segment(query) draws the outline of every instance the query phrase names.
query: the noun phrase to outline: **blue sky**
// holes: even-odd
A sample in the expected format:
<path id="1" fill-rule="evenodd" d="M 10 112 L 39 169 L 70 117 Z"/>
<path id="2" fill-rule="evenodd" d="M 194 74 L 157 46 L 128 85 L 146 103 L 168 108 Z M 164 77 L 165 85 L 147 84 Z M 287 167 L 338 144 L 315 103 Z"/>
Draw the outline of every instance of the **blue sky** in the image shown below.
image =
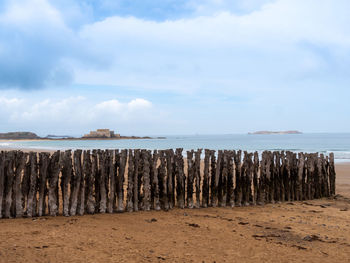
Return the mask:
<path id="1" fill-rule="evenodd" d="M 346 0 L 187 0 L 96 0 L 2 0 L 0 4 L 0 131 L 29 130 L 41 135 L 52 134 L 66 134 L 79 135 L 88 130 L 104 127 L 114 129 L 123 134 L 197 134 L 244 133 L 257 130 L 283 130 L 296 129 L 306 132 L 350 132 L 349 104 L 350 92 L 350 2 Z"/>

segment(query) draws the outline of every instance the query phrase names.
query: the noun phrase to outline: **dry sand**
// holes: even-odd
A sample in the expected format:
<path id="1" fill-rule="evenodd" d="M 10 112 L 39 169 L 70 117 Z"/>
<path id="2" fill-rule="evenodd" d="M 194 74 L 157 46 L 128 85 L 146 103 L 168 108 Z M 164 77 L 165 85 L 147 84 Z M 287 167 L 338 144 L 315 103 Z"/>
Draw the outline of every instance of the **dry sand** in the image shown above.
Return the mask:
<path id="1" fill-rule="evenodd" d="M 350 262 L 350 164 L 336 164 L 337 176 L 337 198 L 279 204 L 271 204 L 261 207 L 214 208 L 186 210 L 175 209 L 168 212 L 139 212 L 135 213 L 87 215 L 80 217 L 45 217 L 29 219 L 0 219 L 0 262 L 256 262 Z"/>

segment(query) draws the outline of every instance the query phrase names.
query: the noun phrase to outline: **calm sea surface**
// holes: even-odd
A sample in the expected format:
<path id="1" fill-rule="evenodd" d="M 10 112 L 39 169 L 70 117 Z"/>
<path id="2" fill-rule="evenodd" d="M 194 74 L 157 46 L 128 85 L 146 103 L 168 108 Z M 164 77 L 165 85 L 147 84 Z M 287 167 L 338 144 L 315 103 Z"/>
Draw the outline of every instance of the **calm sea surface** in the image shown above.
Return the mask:
<path id="1" fill-rule="evenodd" d="M 253 135 L 243 134 L 221 135 L 207 135 L 169 136 L 165 139 L 120 140 L 93 140 L 37 141 L 18 141 L 0 142 L 0 148 L 10 147 L 15 148 L 52 149 L 58 150 L 71 149 L 143 149 L 155 149 L 184 148 L 184 150 L 201 148 L 215 149 L 238 149 L 251 151 L 276 150 L 288 150 L 296 152 L 316 152 L 325 153 L 334 152 L 337 161 L 350 161 L 350 133 L 334 133 L 330 134 L 322 133 L 317 134 L 278 135 Z"/>

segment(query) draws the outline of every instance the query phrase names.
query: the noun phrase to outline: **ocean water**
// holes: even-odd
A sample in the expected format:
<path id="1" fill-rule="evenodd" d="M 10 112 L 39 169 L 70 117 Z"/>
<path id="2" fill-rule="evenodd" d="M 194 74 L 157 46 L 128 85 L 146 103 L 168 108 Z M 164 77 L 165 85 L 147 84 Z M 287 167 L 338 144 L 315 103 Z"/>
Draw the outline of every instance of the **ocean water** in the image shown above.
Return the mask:
<path id="1" fill-rule="evenodd" d="M 261 152 L 265 150 L 287 150 L 295 152 L 317 152 L 327 154 L 334 152 L 336 161 L 350 162 L 350 133 L 319 133 L 317 134 L 271 135 L 255 135 L 241 134 L 219 135 L 188 135 L 166 136 L 166 139 L 146 139 L 124 140 L 62 140 L 40 141 L 5 141 L 0 142 L 0 148 L 25 148 L 55 150 L 76 149 L 157 149 L 182 148 L 185 150 L 202 148 L 217 150 L 219 149 L 257 151 Z"/>

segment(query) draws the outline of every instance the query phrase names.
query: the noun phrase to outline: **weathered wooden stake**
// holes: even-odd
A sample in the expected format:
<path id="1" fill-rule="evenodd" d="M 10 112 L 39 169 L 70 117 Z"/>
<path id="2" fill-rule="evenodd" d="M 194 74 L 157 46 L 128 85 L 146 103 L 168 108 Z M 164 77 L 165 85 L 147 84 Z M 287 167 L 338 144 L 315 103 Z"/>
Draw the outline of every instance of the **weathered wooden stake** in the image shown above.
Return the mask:
<path id="1" fill-rule="evenodd" d="M 109 178 L 108 183 L 109 181 L 108 188 L 109 186 L 108 197 L 108 203 L 107 212 L 109 213 L 113 213 L 114 211 L 115 204 L 116 186 L 116 177 L 115 173 L 118 171 L 115 171 L 115 164 L 114 160 L 115 152 L 114 150 L 108 150 L 109 160 L 108 164 L 109 166 Z"/>
<path id="2" fill-rule="evenodd" d="M 23 205 L 23 198 L 21 186 L 22 176 L 23 170 L 25 166 L 26 162 L 26 156 L 23 152 L 19 151 L 17 151 L 16 156 L 15 167 L 16 165 L 15 176 L 14 190 L 15 200 L 15 214 L 16 218 L 23 217 L 24 212 Z"/>
<path id="3" fill-rule="evenodd" d="M 106 164 L 106 152 L 104 151 L 100 151 L 98 152 L 99 166 L 99 176 L 97 177 L 99 182 L 99 192 L 100 196 L 99 205 L 99 210 L 97 210 L 101 213 L 105 213 L 106 211 L 107 200 L 106 185 L 106 177 L 107 173 Z"/>
<path id="4" fill-rule="evenodd" d="M 160 195 L 161 205 L 164 210 L 168 211 L 169 209 L 168 197 L 167 190 L 167 182 L 166 163 L 165 153 L 164 151 L 160 151 L 160 165 L 158 171 L 158 176 L 160 191 Z"/>
<path id="5" fill-rule="evenodd" d="M 209 179 L 209 165 L 210 157 L 210 150 L 206 149 L 205 148 L 204 165 L 204 174 L 203 178 L 202 195 L 202 207 L 206 207 L 205 208 L 209 206 L 209 189 L 210 191 L 209 184 L 210 180 Z"/>
<path id="6" fill-rule="evenodd" d="M 216 170 L 216 159 L 215 152 L 216 151 L 212 150 L 210 152 L 211 165 L 210 184 L 210 205 L 212 206 L 216 206 L 216 202 L 215 201 L 217 197 L 217 190 L 215 182 Z"/>
<path id="7" fill-rule="evenodd" d="M 72 155 L 71 150 L 66 150 L 63 155 L 63 163 L 62 172 L 61 183 L 61 187 L 63 202 L 63 215 L 65 216 L 69 216 L 70 196 L 69 189 L 69 185 L 71 182 L 72 172 Z"/>
<path id="8" fill-rule="evenodd" d="M 151 202 L 152 208 L 158 211 L 161 209 L 160 205 L 159 190 L 158 171 L 157 166 L 159 155 L 157 151 L 158 150 L 154 150 L 153 155 L 150 161 L 151 165 Z"/>
<path id="9" fill-rule="evenodd" d="M 123 189 L 125 174 L 125 170 L 127 159 L 128 155 L 127 157 L 128 151 L 125 149 L 121 151 L 119 158 L 118 174 L 117 181 L 117 195 L 118 199 L 117 204 L 117 212 L 121 213 L 122 212 L 124 211 L 124 187 Z"/>
<path id="10" fill-rule="evenodd" d="M 149 162 L 151 153 L 150 152 L 145 150 L 142 154 L 144 166 L 143 164 L 143 190 L 144 194 L 143 199 L 143 210 L 148 211 L 151 209 L 151 193 L 150 174 L 150 164 Z"/>
<path id="11" fill-rule="evenodd" d="M 62 160 L 60 157 L 60 151 L 56 151 L 58 152 L 53 153 L 49 161 L 49 165 L 48 170 L 49 168 L 48 177 L 49 182 L 48 197 L 48 204 L 49 212 L 50 216 L 57 216 L 58 214 L 58 209 L 59 205 L 58 198 L 58 186 L 59 174 L 61 170 L 62 164 Z"/>
<path id="12" fill-rule="evenodd" d="M 236 204 L 237 206 L 241 206 L 242 204 L 242 199 L 243 195 L 242 190 L 242 184 L 243 182 L 241 172 L 241 150 L 240 150 L 236 152 L 235 150 L 234 154 L 235 172 L 236 181 L 235 184 L 235 192 Z"/>
<path id="13" fill-rule="evenodd" d="M 194 174 L 194 167 L 193 156 L 194 152 L 192 149 L 191 151 L 187 151 L 188 174 L 187 175 L 187 207 L 191 209 L 192 209 L 194 205 L 193 202 L 193 192 Z"/>
<path id="14" fill-rule="evenodd" d="M 129 150 L 128 167 L 128 178 L 127 197 L 127 210 L 128 212 L 132 212 L 134 207 L 133 201 L 134 185 L 134 159 L 133 150 Z"/>
<path id="15" fill-rule="evenodd" d="M 0 156 L 0 218 L 4 217 L 3 216 L 3 198 L 5 191 L 5 154 L 7 154 L 3 151 L 1 151 Z"/>
<path id="16" fill-rule="evenodd" d="M 72 176 L 71 185 L 72 192 L 71 193 L 70 216 L 75 216 L 77 211 L 78 201 L 79 192 L 80 188 L 82 174 L 82 170 L 81 161 L 82 150 L 75 150 L 73 154 L 74 166 L 74 176 Z"/>
<path id="17" fill-rule="evenodd" d="M 198 149 L 195 153 L 195 161 L 194 166 L 195 170 L 195 177 L 194 175 L 195 183 L 196 195 L 195 208 L 200 208 L 200 197 L 201 189 L 200 191 L 201 181 L 201 174 L 200 170 L 201 158 L 202 149 Z"/>
<path id="18" fill-rule="evenodd" d="M 38 175 L 37 168 L 37 154 L 33 152 L 30 152 L 29 159 L 30 157 L 30 169 L 31 167 L 30 174 L 30 182 L 27 204 L 27 216 L 29 217 L 36 216 L 36 207 L 37 197 L 36 199 L 37 193 L 37 179 Z"/>
<path id="19" fill-rule="evenodd" d="M 38 210 L 38 216 L 42 216 L 45 215 L 46 206 L 45 201 L 46 201 L 47 187 L 48 171 L 50 154 L 48 153 L 39 153 L 39 189 Z"/>

